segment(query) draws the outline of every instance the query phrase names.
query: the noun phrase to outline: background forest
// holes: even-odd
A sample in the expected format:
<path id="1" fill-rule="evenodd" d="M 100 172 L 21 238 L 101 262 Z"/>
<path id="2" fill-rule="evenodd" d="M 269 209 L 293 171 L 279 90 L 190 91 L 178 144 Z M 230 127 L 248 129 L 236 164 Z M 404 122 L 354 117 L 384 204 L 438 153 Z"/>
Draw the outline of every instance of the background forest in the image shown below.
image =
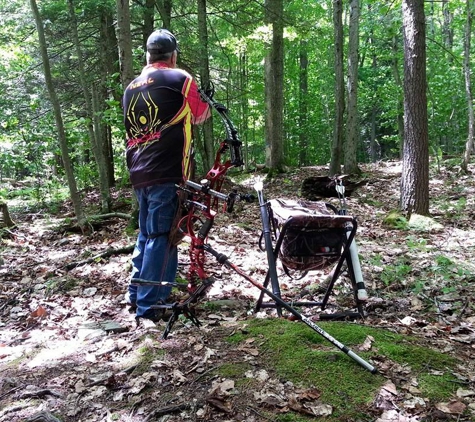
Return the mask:
<path id="1" fill-rule="evenodd" d="M 124 135 L 120 100 L 123 88 L 144 64 L 144 43 L 149 33 L 160 26 L 169 28 L 177 35 L 181 51 L 178 64 L 192 73 L 202 86 L 212 81 L 216 88 L 215 99 L 227 105 L 243 142 L 247 169 L 266 162 L 269 167 L 320 165 L 330 163 L 335 136 L 342 137 L 343 150 L 350 148 L 350 118 L 357 121 L 355 147 L 345 154 L 360 163 L 401 158 L 403 142 L 403 17 L 401 1 L 314 1 L 307 0 L 258 2 L 253 0 L 219 1 L 142 0 L 129 3 L 80 0 L 29 2 L 0 0 L 0 87 L 3 93 L 0 102 L 0 177 L 19 180 L 28 177 L 35 181 L 35 192 L 41 202 L 60 192 L 66 174 L 71 193 L 92 187 L 100 187 L 103 212 L 110 207 L 109 189 L 117 183 L 127 184 L 128 178 L 124 165 Z M 470 104 L 470 44 L 473 1 L 444 0 L 424 2 L 426 27 L 428 136 L 430 153 L 436 160 L 447 154 L 463 157 L 468 135 Z M 214 152 L 220 137 L 220 127 L 215 118 L 214 133 L 206 126 L 195 133 L 199 173 L 205 173 L 214 159 Z M 265 60 L 276 48 L 275 33 L 282 32 L 282 82 L 266 94 Z M 347 101 L 339 104 L 336 78 L 341 73 L 348 85 Z M 357 113 L 351 103 L 350 87 L 356 82 L 350 72 L 357 68 Z M 281 118 L 273 121 L 274 129 L 266 128 L 272 110 L 280 107 L 282 103 Z M 269 148 L 281 150 L 282 163 L 269 161 Z M 343 51 L 336 54 L 339 29 L 342 36 Z M 269 108 L 266 104 L 266 96 L 278 93 L 277 97 Z M 346 109 L 346 132 L 339 134 L 344 123 L 339 121 Z M 350 57 L 355 45 L 358 51 L 357 62 Z M 278 74 L 278 64 L 272 72 Z"/>

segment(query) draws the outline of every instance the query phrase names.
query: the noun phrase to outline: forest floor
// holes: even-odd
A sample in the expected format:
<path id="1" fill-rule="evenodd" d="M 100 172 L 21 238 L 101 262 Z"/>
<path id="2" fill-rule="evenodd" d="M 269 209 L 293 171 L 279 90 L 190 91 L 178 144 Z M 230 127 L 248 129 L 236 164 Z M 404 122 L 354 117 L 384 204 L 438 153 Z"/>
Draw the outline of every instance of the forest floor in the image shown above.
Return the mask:
<path id="1" fill-rule="evenodd" d="M 216 280 L 207 296 L 208 304 L 196 310 L 202 326 L 198 328 L 183 320 L 178 321 L 167 340 L 159 340 L 165 326 L 147 322 L 137 325 L 124 300 L 130 273 L 130 247 L 135 242 L 135 234 L 126 235 L 126 221 L 118 217 L 103 221 L 89 237 L 66 230 L 65 216 L 72 215 L 70 203 L 66 203 L 53 215 L 45 209 L 11 206 L 11 215 L 17 226 L 3 235 L 0 257 L 0 421 L 165 421 L 271 421 L 273 412 L 257 396 L 271 383 L 267 377 L 256 384 L 256 390 L 229 395 L 233 385 L 222 378 L 210 375 L 222 364 L 251 360 L 257 379 L 260 369 L 270 370 L 264 356 L 253 345 L 237 349 L 225 340 L 245 322 L 257 317 L 274 316 L 275 310 L 251 312 L 260 291 L 237 274 L 210 260 L 208 265 Z M 366 409 L 367 421 L 475 420 L 475 287 L 475 181 L 472 175 L 463 176 L 449 166 L 431 167 L 430 191 L 432 216 L 436 224 L 429 230 L 407 230 L 385 224 L 385 217 L 398 206 L 401 169 L 399 161 L 363 166 L 362 184 L 345 200 L 349 213 L 358 220 L 357 240 L 363 275 L 370 298 L 366 306 L 367 316 L 361 324 L 417 336 L 435 348 L 463 360 L 456 373 L 461 388 L 455 388 L 453 397 L 443 403 L 426 403 L 421 397 L 418 406 L 407 406 L 408 390 L 403 389 L 401 378 L 384 369 L 384 361 L 375 363 L 394 388 L 390 406 L 380 406 L 375 399 Z M 209 240 L 212 246 L 228 255 L 232 262 L 262 283 L 267 270 L 266 254 L 257 247 L 261 227 L 258 203 L 238 204 L 233 214 L 219 214 Z M 309 176 L 326 175 L 324 167 L 308 167 L 282 175 L 263 185 L 266 198 L 298 199 L 301 182 Z M 283 297 L 289 300 L 303 297 L 313 299 L 312 288 L 327 275 L 323 271 L 311 273 L 299 281 L 286 277 L 279 262 L 278 269 Z M 332 294 L 330 303 L 338 309 L 353 306 L 344 273 Z M 185 242 L 180 245 L 179 274 L 185 280 L 188 260 Z M 116 212 L 130 212 L 122 204 L 126 190 L 115 192 Z M 241 184 L 251 192 L 255 181 L 264 176 L 255 173 Z M 301 311 L 318 322 L 319 309 L 308 307 Z M 129 252 L 100 257 L 101 252 L 124 249 Z M 86 198 L 91 207 L 98 203 L 96 195 L 91 192 Z M 284 413 L 281 405 L 275 408 L 275 415 Z M 338 199 L 327 199 L 339 207 Z"/>

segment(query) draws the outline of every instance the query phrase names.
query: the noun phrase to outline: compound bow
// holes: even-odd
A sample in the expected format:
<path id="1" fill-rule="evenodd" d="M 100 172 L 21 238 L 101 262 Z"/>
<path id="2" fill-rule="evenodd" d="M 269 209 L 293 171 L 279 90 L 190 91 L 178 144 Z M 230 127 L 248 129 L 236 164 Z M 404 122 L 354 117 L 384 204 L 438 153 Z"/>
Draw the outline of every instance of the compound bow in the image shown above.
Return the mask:
<path id="1" fill-rule="evenodd" d="M 197 326 L 201 325 L 189 306 L 204 296 L 214 281 L 207 273 L 205 266 L 205 252 L 208 235 L 214 223 L 214 219 L 219 211 L 219 201 L 223 202 L 223 212 L 232 212 L 234 204 L 237 200 L 253 201 L 253 196 L 249 194 L 239 194 L 236 190 L 226 193 L 221 192 L 227 171 L 233 167 L 239 167 L 243 165 L 242 152 L 242 143 L 239 139 L 237 131 L 227 113 L 227 109 L 224 105 L 213 100 L 212 95 L 199 90 L 201 96 L 220 117 L 223 123 L 225 132 L 225 139 L 221 141 L 212 167 L 199 183 L 187 179 L 183 185 L 177 186 L 183 200 L 181 206 L 184 212 L 177 225 L 178 230 L 182 236 L 188 236 L 191 242 L 189 250 L 190 264 L 187 288 L 189 295 L 185 300 L 173 304 L 157 305 L 153 308 L 167 308 L 173 310 L 162 338 L 167 337 L 179 315 L 183 314 Z M 226 161 L 222 156 L 229 151 L 229 157 Z"/>

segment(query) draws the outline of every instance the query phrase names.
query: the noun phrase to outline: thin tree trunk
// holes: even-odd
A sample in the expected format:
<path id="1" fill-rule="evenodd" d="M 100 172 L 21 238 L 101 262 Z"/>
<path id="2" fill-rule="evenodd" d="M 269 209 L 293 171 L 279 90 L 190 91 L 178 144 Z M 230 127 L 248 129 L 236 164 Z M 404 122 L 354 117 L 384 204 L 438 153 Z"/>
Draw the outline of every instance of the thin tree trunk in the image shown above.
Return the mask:
<path id="1" fill-rule="evenodd" d="M 249 114 L 249 109 L 247 91 L 248 82 L 247 65 L 247 58 L 246 53 L 242 53 L 239 57 L 239 84 L 241 96 L 241 101 L 240 101 L 242 117 L 240 124 L 240 132 L 243 136 L 242 140 L 243 144 L 243 151 L 244 165 L 246 172 L 249 168 L 249 144 L 248 140 L 249 136 L 249 131 L 247 125 Z"/>
<path id="2" fill-rule="evenodd" d="M 299 115 L 298 119 L 299 123 L 299 166 L 303 166 L 308 164 L 308 130 L 307 126 L 308 108 L 308 66 L 307 41 L 301 41 L 299 47 L 300 51 L 299 60 L 300 67 L 299 80 Z"/>
<path id="3" fill-rule="evenodd" d="M 424 0 L 403 0 L 402 8 L 403 12 L 404 56 L 404 140 L 403 163 L 401 185 L 401 208 L 409 217 L 412 213 L 427 215 L 429 211 L 429 159 L 428 136 L 427 101 L 426 88 L 426 57 L 425 34 Z"/>
<path id="4" fill-rule="evenodd" d="M 334 44 L 335 44 L 334 51 L 335 85 L 335 111 L 333 137 L 332 150 L 329 174 L 331 176 L 341 173 L 342 153 L 343 138 L 344 122 L 343 123 L 345 105 L 344 90 L 343 59 L 343 34 L 342 11 L 342 0 L 333 0 Z"/>
<path id="5" fill-rule="evenodd" d="M 119 93 L 115 89 L 109 90 L 107 81 L 114 77 L 114 81 L 119 81 L 120 77 L 114 75 L 120 75 L 120 69 L 118 61 L 118 55 L 117 40 L 113 22 L 113 18 L 111 8 L 105 6 L 100 8 L 100 35 L 99 45 L 101 49 L 100 62 L 100 67 L 101 79 L 100 86 L 96 86 L 98 101 L 97 108 L 93 107 L 98 115 L 102 115 L 106 106 L 106 101 L 112 96 L 116 101 L 120 101 Z M 103 121 L 101 123 L 101 139 L 102 155 L 107 158 L 107 175 L 109 188 L 115 185 L 114 162 L 114 157 L 112 143 L 112 134 L 110 125 Z"/>
<path id="6" fill-rule="evenodd" d="M 157 3 L 158 10 L 162 21 L 163 27 L 164 28 L 171 30 L 171 18 L 172 4 L 172 0 L 158 0 Z"/>
<path id="7" fill-rule="evenodd" d="M 344 170 L 346 174 L 360 174 L 361 172 L 357 164 L 357 148 L 359 140 L 359 125 L 357 100 L 358 88 L 358 61 L 359 39 L 359 21 L 360 9 L 359 0 L 351 0 L 350 5 L 349 37 L 348 60 L 348 101 L 347 124 L 347 133 L 344 151 Z"/>
<path id="8" fill-rule="evenodd" d="M 470 157 L 474 149 L 474 141 L 475 123 L 471 77 L 471 71 L 470 60 L 472 24 L 474 11 L 473 8 L 473 0 L 466 0 L 466 10 L 467 16 L 465 32 L 464 51 L 464 63 L 465 87 L 467 100 L 468 120 L 468 135 L 465 149 L 464 158 L 461 165 L 462 170 L 466 173 L 468 172 L 468 165 L 470 161 Z"/>
<path id="9" fill-rule="evenodd" d="M 201 83 L 203 87 L 207 87 L 210 82 L 208 42 L 207 17 L 206 0 L 198 0 L 198 28 L 200 43 L 200 71 Z M 212 167 L 215 159 L 215 149 L 213 143 L 213 120 L 211 118 L 203 123 L 203 140 L 204 150 L 203 163 L 206 171 Z"/>
<path id="10" fill-rule="evenodd" d="M 145 3 L 143 7 L 143 25 L 142 38 L 143 48 L 146 52 L 146 42 L 149 36 L 154 30 L 154 16 L 155 0 L 145 0 Z"/>
<path id="11" fill-rule="evenodd" d="M 399 155 L 402 160 L 403 155 L 404 141 L 404 101 L 403 96 L 399 96 L 397 102 L 397 121 L 399 144 Z M 393 74 L 397 87 L 401 87 L 401 90 L 403 90 L 403 83 L 400 76 L 399 70 L 399 66 L 397 58 L 398 56 L 398 47 L 399 43 L 395 36 L 392 39 L 392 68 Z"/>
<path id="12" fill-rule="evenodd" d="M 37 29 L 39 42 L 39 46 L 43 63 L 45 82 L 53 109 L 61 152 L 61 155 L 68 184 L 71 199 L 78 224 L 83 232 L 87 232 L 87 220 L 84 213 L 80 196 L 78 192 L 72 164 L 70 158 L 64 126 L 60 104 L 55 91 L 47 49 L 47 45 L 41 17 L 37 5 L 36 0 L 30 0 L 30 3 Z"/>
<path id="13" fill-rule="evenodd" d="M 265 59 L 265 92 L 266 114 L 265 134 L 266 144 L 266 163 L 271 173 L 278 173 L 283 171 L 284 164 L 283 143 L 283 92 L 284 88 L 283 83 L 284 64 L 283 55 L 283 0 L 266 0 L 265 4 L 266 22 L 270 23 L 272 27 L 272 40 L 270 49 Z"/>
<path id="14" fill-rule="evenodd" d="M 110 212 L 111 201 L 108 180 L 106 164 L 106 158 L 102 155 L 101 140 L 97 114 L 93 114 L 93 110 L 91 98 L 92 93 L 88 86 L 92 85 L 86 81 L 86 73 L 84 67 L 83 56 L 78 33 L 76 15 L 74 9 L 74 0 L 68 0 L 69 11 L 69 15 L 71 23 L 71 33 L 78 60 L 77 64 L 78 68 L 80 83 L 82 89 L 85 102 L 85 110 L 88 122 L 87 125 L 90 143 L 98 170 L 99 178 L 99 187 L 101 199 L 101 211 L 104 213 Z"/>
<path id="15" fill-rule="evenodd" d="M 120 70 L 121 82 L 124 90 L 134 78 L 132 48 L 132 43 L 130 25 L 130 15 L 129 0 L 116 0 L 117 12 L 117 33 L 119 56 Z"/>

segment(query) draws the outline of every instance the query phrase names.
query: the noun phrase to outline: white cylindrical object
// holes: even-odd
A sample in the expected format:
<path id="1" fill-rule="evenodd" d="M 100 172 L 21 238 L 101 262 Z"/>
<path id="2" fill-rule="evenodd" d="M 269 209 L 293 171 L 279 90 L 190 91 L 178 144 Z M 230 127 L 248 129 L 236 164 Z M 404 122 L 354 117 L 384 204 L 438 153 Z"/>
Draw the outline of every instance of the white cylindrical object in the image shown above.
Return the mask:
<path id="1" fill-rule="evenodd" d="M 356 242 L 353 240 L 350 246 L 350 253 L 356 285 L 357 291 L 357 296 L 358 300 L 363 301 L 368 301 L 368 296 L 363 279 L 358 253 Z"/>

